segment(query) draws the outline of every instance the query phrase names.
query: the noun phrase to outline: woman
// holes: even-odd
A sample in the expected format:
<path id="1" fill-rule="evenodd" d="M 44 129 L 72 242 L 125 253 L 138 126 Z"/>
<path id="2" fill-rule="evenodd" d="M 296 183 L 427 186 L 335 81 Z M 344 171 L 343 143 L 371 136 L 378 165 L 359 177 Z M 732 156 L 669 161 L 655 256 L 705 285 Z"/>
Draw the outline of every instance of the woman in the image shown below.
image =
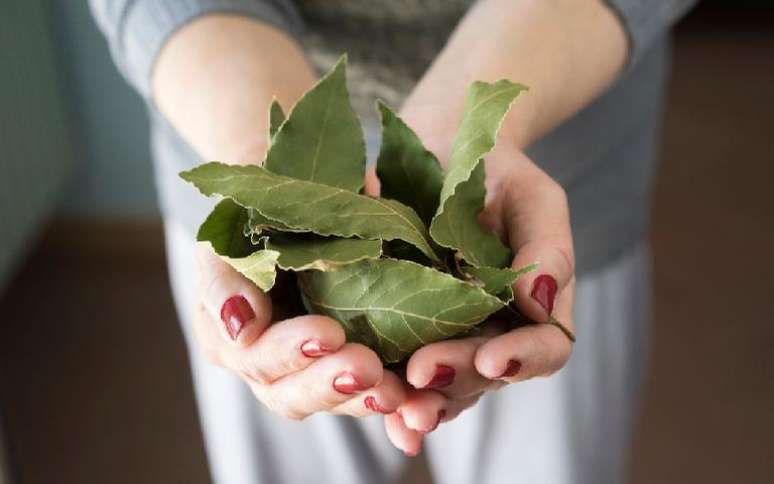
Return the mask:
<path id="1" fill-rule="evenodd" d="M 199 0 L 91 0 L 120 70 L 147 101 L 153 124 L 153 149 L 165 220 L 172 285 L 190 347 L 194 379 L 213 478 L 218 484 L 302 482 L 390 482 L 406 461 L 388 443 L 413 456 L 425 447 L 435 479 L 444 483 L 603 483 L 621 481 L 640 377 L 648 302 L 646 231 L 658 122 L 667 67 L 667 30 L 693 3 L 688 0 L 663 0 L 655 5 L 633 0 L 479 0 L 407 0 L 396 2 Z M 194 239 L 194 231 L 212 205 L 176 177 L 177 173 L 207 159 L 259 164 L 265 150 L 268 103 L 275 96 L 286 110 L 315 82 L 315 69 L 327 69 L 342 50 L 350 53 L 350 85 L 371 142 L 376 125 L 371 107 L 376 96 L 402 108 L 401 115 L 442 161 L 446 159 L 460 115 L 466 85 L 475 80 L 510 79 L 532 87 L 515 105 L 503 125 L 495 151 L 486 159 L 488 198 L 483 221 L 498 232 L 515 250 L 514 268 L 538 261 L 540 270 L 520 279 L 514 288 L 520 309 L 537 322 L 553 316 L 580 333 L 576 348 L 555 325 L 541 324 L 505 332 L 491 324 L 484 336 L 437 343 L 422 348 L 409 359 L 405 381 L 383 368 L 375 354 L 363 346 L 346 343 L 337 322 L 317 315 L 273 322 L 270 299 Z M 360 417 L 384 413 L 384 418 L 354 419 L 330 414 Z M 379 185 L 370 172 L 369 189 L 375 194 Z"/>

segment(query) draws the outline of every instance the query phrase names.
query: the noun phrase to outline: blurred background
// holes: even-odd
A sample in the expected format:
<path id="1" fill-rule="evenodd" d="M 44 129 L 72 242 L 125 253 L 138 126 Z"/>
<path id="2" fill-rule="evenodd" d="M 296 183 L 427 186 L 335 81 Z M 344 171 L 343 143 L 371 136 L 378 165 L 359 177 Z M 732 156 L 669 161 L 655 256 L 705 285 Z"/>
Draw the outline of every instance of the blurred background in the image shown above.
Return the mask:
<path id="1" fill-rule="evenodd" d="M 208 479 L 185 352 L 168 288 L 161 229 L 148 150 L 148 128 L 143 105 L 117 74 L 84 1 L 31 0 L 0 5 L 0 334 L 0 484 L 79 483 L 208 483 Z M 655 259 L 655 315 L 648 381 L 629 471 L 631 483 L 770 483 L 774 463 L 774 212 L 771 189 L 774 178 L 774 11 L 770 2 L 705 1 L 676 29 L 673 71 L 654 209 L 652 237 Z M 416 483 L 429 481 L 420 459 L 409 474 Z"/>

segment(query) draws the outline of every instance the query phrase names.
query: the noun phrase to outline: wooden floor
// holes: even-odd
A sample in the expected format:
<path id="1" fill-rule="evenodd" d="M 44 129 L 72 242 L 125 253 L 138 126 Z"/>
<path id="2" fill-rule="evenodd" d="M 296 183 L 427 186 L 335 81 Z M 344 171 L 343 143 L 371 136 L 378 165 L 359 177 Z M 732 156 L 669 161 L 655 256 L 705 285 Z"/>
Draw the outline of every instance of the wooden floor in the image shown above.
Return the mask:
<path id="1" fill-rule="evenodd" d="M 774 207 L 771 188 L 774 180 L 774 36 L 716 29 L 712 31 L 686 29 L 679 37 L 657 194 L 653 235 L 656 301 L 652 357 L 641 421 L 631 458 L 631 483 L 767 483 L 772 481 L 774 421 Z M 21 484 L 172 483 L 200 484 L 208 482 L 183 345 L 171 303 L 159 229 L 154 225 L 117 227 L 107 240 L 72 240 L 59 231 L 49 231 L 0 301 L 0 397 L 16 473 Z"/>

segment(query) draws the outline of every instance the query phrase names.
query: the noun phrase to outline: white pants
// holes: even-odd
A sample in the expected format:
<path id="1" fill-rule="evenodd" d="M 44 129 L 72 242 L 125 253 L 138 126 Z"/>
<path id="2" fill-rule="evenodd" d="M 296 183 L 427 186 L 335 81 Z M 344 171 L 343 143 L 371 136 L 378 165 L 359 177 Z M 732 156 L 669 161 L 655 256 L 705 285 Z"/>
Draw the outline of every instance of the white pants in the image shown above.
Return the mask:
<path id="1" fill-rule="evenodd" d="M 604 484 L 622 482 L 639 391 L 649 312 L 649 263 L 647 249 L 642 246 L 600 271 L 583 277 L 578 281 L 575 314 L 578 339 L 570 363 L 556 375 L 509 386 L 482 398 L 479 403 L 426 437 L 425 448 L 435 482 L 442 484 L 484 484 L 517 483 L 564 484 L 575 483 Z M 170 273 L 175 299 L 189 346 L 194 383 L 212 476 L 215 484 L 352 483 L 390 483 L 399 476 L 408 459 L 388 442 L 379 416 L 360 419 L 319 414 L 298 423 L 267 412 L 237 377 L 206 362 L 198 353 L 190 330 L 196 296 L 195 249 L 194 236 L 172 221 L 166 229 Z"/>

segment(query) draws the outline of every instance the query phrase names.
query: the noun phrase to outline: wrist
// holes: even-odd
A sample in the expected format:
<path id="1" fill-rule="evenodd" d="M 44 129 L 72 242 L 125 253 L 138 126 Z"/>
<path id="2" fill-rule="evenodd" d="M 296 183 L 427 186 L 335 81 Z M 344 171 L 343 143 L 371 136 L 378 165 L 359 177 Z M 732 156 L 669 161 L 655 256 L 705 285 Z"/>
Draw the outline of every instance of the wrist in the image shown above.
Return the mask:
<path id="1" fill-rule="evenodd" d="M 438 96 L 442 89 L 432 90 L 432 97 L 426 98 L 422 89 L 416 90 L 407 101 L 401 111 L 401 117 L 418 135 L 426 147 L 436 155 L 444 168 L 462 117 L 465 101 L 467 84 L 464 88 L 450 92 L 444 89 L 442 95 Z M 516 98 L 499 131 L 497 143 L 507 144 L 516 149 L 523 150 L 537 137 L 534 127 L 536 124 L 537 102 L 531 91 L 526 91 Z"/>
<path id="2" fill-rule="evenodd" d="M 268 125 L 268 107 L 275 96 L 286 109 L 293 105 L 314 82 L 315 76 L 297 43 L 285 33 L 269 25 L 244 17 L 213 14 L 198 19 L 183 27 L 171 37 L 159 55 L 153 74 L 153 95 L 156 106 L 178 132 L 203 158 L 235 163 L 255 158 L 255 153 L 265 148 Z"/>
<path id="3" fill-rule="evenodd" d="M 435 62 L 420 82 L 409 101 L 419 100 L 440 106 L 434 118 L 445 125 L 451 124 L 456 128 L 464 101 L 465 88 L 475 80 L 493 82 L 503 78 L 526 85 L 531 89 L 516 100 L 501 129 L 502 136 L 509 136 L 522 150 L 588 104 L 613 81 L 624 62 L 626 50 L 626 37 L 619 20 L 601 0 L 585 1 L 570 0 L 558 1 L 532 0 L 517 2 L 505 0 L 485 0 L 477 3 L 464 18 Z"/>

